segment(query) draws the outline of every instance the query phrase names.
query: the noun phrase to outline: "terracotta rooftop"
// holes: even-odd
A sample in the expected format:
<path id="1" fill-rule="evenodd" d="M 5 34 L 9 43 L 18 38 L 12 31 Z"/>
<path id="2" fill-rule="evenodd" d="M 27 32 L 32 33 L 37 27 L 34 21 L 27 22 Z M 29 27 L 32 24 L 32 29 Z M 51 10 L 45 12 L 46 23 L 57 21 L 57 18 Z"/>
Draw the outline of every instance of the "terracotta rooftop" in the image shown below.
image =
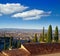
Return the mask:
<path id="1" fill-rule="evenodd" d="M 0 54 L 0 55 L 1 56 L 6 56 L 1 53 Z"/>
<path id="2" fill-rule="evenodd" d="M 28 52 L 27 52 L 23 49 L 15 49 L 13 50 L 7 50 L 3 51 L 4 56 L 6 54 L 9 56 L 29 56 Z"/>
<path id="3" fill-rule="evenodd" d="M 21 49 L 23 48 L 18 49 L 6 50 L 1 52 L 0 55 L 1 56 L 8 55 L 9 56 L 34 56 L 47 54 L 59 53 L 60 55 L 60 43 L 27 43 L 23 44 L 23 46 L 25 48 Z M 3 55 L 3 54 L 4 54 L 5 55 Z"/>
<path id="4" fill-rule="evenodd" d="M 40 55 L 43 54 L 47 54 L 54 53 L 58 53 L 59 52 L 60 54 L 60 43 L 31 43 L 29 44 L 28 42 L 27 44 L 23 44 L 23 46 L 32 54 L 34 55 L 37 54 L 35 55 L 40 54 Z"/>

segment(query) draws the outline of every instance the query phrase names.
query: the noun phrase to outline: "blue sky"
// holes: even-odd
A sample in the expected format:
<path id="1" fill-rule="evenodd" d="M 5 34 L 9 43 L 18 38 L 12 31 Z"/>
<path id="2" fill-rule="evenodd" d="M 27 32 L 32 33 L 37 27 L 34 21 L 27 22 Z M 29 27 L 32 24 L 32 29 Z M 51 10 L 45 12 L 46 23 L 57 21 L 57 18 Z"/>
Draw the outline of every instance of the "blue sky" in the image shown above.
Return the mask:
<path id="1" fill-rule="evenodd" d="M 54 30 L 55 26 L 58 26 L 60 30 L 60 0 L 0 0 L 0 28 L 19 28 L 23 29 L 21 28 L 26 29 L 42 29 L 44 25 L 45 29 L 47 29 L 50 24 L 51 24 Z"/>

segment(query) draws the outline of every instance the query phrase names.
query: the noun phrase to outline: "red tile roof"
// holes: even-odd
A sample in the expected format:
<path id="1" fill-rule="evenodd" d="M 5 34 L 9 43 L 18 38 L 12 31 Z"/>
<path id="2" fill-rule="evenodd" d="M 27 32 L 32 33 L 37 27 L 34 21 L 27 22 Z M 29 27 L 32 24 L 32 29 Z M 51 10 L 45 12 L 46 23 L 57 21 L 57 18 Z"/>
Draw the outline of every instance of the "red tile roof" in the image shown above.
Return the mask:
<path id="1" fill-rule="evenodd" d="M 29 44 L 28 42 L 27 44 L 23 44 L 24 47 L 32 54 L 47 54 L 51 53 L 60 52 L 60 43 L 31 43 Z"/>
<path id="2" fill-rule="evenodd" d="M 1 53 L 0 54 L 0 55 L 1 56 L 6 56 Z"/>
<path id="3" fill-rule="evenodd" d="M 23 49 L 16 49 L 12 50 L 8 50 L 2 51 L 5 53 L 9 56 L 29 56 L 30 54 Z"/>

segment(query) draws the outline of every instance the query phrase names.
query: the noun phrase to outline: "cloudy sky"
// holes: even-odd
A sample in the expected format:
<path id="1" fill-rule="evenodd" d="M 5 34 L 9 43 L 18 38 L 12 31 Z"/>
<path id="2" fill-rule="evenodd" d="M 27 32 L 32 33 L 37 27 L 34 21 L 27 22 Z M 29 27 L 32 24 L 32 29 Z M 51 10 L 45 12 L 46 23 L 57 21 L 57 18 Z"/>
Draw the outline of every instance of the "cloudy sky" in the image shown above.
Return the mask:
<path id="1" fill-rule="evenodd" d="M 28 29 L 42 29 L 44 25 L 45 29 L 47 29 L 50 24 L 51 24 L 54 30 L 55 26 L 58 26 L 60 30 L 60 0 L 0 0 L 0 28 L 13 28 Z"/>

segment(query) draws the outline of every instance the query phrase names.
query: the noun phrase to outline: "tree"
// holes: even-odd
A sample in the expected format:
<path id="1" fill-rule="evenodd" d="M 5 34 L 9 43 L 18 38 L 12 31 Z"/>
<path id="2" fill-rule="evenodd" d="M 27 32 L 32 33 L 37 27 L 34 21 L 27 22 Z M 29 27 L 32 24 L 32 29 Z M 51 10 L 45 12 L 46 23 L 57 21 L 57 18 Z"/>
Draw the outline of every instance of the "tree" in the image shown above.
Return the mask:
<path id="1" fill-rule="evenodd" d="M 44 28 L 43 26 L 43 31 L 42 35 L 43 37 L 42 36 L 43 40 L 41 41 L 44 41 Z"/>
<path id="2" fill-rule="evenodd" d="M 58 27 L 57 25 L 55 29 L 54 40 L 56 42 L 58 42 L 58 38 L 59 40 L 58 35 Z"/>
<path id="3" fill-rule="evenodd" d="M 4 36 L 4 50 L 6 50 L 6 38 Z"/>
<path id="4" fill-rule="evenodd" d="M 48 29 L 47 36 L 47 42 L 50 43 L 52 42 L 52 26 L 50 24 Z"/>
<path id="5" fill-rule="evenodd" d="M 37 32 L 34 37 L 34 42 L 38 42 L 37 36 Z"/>
<path id="6" fill-rule="evenodd" d="M 20 48 L 21 46 L 20 38 L 19 40 L 18 38 L 17 44 L 17 48 Z"/>
<path id="7" fill-rule="evenodd" d="M 47 33 L 45 33 L 44 36 L 44 41 L 47 42 Z"/>
<path id="8" fill-rule="evenodd" d="M 6 50 L 6 37 L 4 32 L 4 50 Z"/>
<path id="9" fill-rule="evenodd" d="M 12 45 L 13 37 L 10 37 L 9 44 L 10 42 L 9 47 L 12 48 Z"/>
<path id="10" fill-rule="evenodd" d="M 43 41 L 43 37 L 41 33 L 40 35 L 39 42 L 42 42 Z"/>
<path id="11" fill-rule="evenodd" d="M 17 48 L 17 41 L 15 41 L 13 42 L 14 48 Z"/>

